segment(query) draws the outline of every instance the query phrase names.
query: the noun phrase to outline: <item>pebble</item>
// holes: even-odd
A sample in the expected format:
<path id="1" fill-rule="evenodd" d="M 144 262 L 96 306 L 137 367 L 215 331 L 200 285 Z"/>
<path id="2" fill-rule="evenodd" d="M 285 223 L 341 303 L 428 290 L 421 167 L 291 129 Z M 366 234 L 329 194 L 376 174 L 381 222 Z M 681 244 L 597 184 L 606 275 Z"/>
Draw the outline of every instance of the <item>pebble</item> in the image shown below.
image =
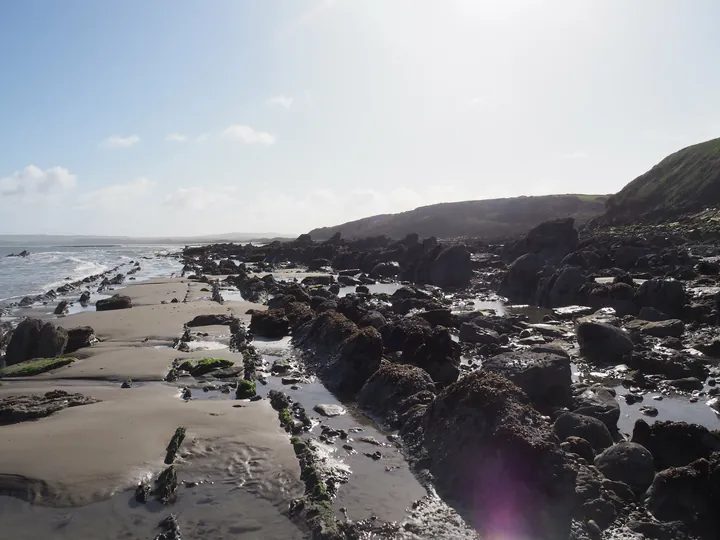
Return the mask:
<path id="1" fill-rule="evenodd" d="M 318 404 L 314 406 L 314 410 L 318 413 L 324 416 L 329 417 L 333 417 L 343 415 L 346 413 L 346 409 L 340 405 L 328 404 Z"/>
<path id="2" fill-rule="evenodd" d="M 647 406 L 643 406 L 639 409 L 642 414 L 643 414 L 647 416 L 653 417 L 658 416 L 659 412 L 656 407 Z"/>

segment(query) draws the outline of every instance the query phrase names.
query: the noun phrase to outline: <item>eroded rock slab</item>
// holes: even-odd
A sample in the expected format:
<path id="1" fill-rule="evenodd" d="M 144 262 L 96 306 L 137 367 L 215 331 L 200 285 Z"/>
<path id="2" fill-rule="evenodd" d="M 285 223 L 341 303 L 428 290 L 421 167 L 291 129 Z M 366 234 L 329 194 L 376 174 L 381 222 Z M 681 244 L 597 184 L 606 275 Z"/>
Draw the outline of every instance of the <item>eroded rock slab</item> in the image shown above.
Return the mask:
<path id="1" fill-rule="evenodd" d="M 54 390 L 41 395 L 31 395 L 13 396 L 0 399 L 0 425 L 7 425 L 46 417 L 61 410 L 71 407 L 95 403 L 99 400 L 76 393 L 70 393 L 60 390 Z"/>

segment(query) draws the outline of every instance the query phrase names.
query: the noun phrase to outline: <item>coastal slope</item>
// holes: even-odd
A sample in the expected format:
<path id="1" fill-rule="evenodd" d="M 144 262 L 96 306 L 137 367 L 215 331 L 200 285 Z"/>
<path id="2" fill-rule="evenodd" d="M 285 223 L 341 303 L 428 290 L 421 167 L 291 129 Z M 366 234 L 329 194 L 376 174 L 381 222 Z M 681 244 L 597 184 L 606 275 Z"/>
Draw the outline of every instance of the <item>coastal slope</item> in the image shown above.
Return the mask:
<path id="1" fill-rule="evenodd" d="M 720 138 L 684 148 L 668 156 L 648 171 L 631 182 L 619 192 L 608 199 L 607 212 L 603 219 L 611 223 L 659 222 L 689 213 L 701 211 L 708 207 L 720 204 Z"/>
<path id="2" fill-rule="evenodd" d="M 604 213 L 607 195 L 550 195 L 444 203 L 426 206 L 405 212 L 372 216 L 334 226 L 313 229 L 310 234 L 313 239 L 320 240 L 328 239 L 339 232 L 343 238 L 350 239 L 383 235 L 398 239 L 415 232 L 422 237 L 435 236 L 439 238 L 476 237 L 486 240 L 502 239 L 523 234 L 543 221 L 567 217 L 572 217 L 581 223 Z"/>

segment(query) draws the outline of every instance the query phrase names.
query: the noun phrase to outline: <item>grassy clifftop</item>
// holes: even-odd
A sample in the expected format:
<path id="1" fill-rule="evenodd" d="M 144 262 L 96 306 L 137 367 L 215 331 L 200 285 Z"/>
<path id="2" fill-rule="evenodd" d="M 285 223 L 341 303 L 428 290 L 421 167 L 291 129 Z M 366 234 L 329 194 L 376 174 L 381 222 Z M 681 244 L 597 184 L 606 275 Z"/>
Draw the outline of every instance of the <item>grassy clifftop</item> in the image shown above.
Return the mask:
<path id="1" fill-rule="evenodd" d="M 720 204 L 720 139 L 715 139 L 685 148 L 668 156 L 650 170 L 634 180 L 618 193 L 609 198 L 605 218 L 609 221 L 619 223 L 638 221 L 662 221 L 683 214 L 700 211 L 708 207 Z"/>
<path id="2" fill-rule="evenodd" d="M 396 214 L 378 215 L 334 226 L 315 229 L 309 232 L 314 240 L 328 239 L 338 232 L 346 239 L 383 235 L 393 238 L 401 238 L 410 233 L 416 233 L 422 237 L 435 236 L 439 238 L 448 238 L 465 236 L 482 238 L 487 240 L 502 239 L 523 234 L 543 221 L 565 217 L 573 217 L 581 223 L 604 213 L 607 195 L 549 195 L 435 204 Z"/>

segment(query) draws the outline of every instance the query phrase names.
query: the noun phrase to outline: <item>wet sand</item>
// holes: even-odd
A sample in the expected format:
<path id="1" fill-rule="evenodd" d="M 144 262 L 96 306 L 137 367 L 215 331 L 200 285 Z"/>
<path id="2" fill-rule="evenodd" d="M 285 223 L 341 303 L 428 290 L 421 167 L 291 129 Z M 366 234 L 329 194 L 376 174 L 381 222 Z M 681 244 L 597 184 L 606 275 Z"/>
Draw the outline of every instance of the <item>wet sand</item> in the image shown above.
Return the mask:
<path id="1" fill-rule="evenodd" d="M 132 309 L 104 312 L 87 311 L 53 320 L 64 327 L 91 325 L 102 342 L 77 352 L 78 362 L 36 377 L 3 382 L 0 395 L 40 394 L 57 388 L 100 399 L 98 403 L 62 410 L 46 418 L 0 427 L 0 529 L 11 538 L 148 538 L 160 520 L 171 511 L 181 513 L 185 538 L 302 538 L 299 529 L 286 518 L 289 502 L 303 493 L 298 464 L 287 434 L 280 429 L 276 414 L 266 400 L 254 403 L 231 400 L 181 400 L 178 386 L 162 382 L 174 358 L 228 357 L 242 366 L 242 357 L 225 349 L 185 353 L 169 348 L 158 348 L 158 343 L 169 344 L 183 333 L 183 325 L 197 315 L 231 313 L 247 321 L 246 310 L 266 308 L 246 302 L 229 302 L 223 305 L 207 301 L 182 303 L 188 288 L 187 279 L 163 279 L 133 284 L 116 291 L 133 299 Z M 202 482 L 193 488 L 179 488 L 179 502 L 168 508 L 157 504 L 137 505 L 132 492 L 138 481 L 164 469 L 165 448 L 177 427 L 185 426 L 188 432 L 176 462 L 180 479 Z M 122 390 L 119 381 L 133 379 L 133 387 Z M 176 296 L 180 303 L 168 303 Z M 206 327 L 220 332 L 222 327 Z"/>

